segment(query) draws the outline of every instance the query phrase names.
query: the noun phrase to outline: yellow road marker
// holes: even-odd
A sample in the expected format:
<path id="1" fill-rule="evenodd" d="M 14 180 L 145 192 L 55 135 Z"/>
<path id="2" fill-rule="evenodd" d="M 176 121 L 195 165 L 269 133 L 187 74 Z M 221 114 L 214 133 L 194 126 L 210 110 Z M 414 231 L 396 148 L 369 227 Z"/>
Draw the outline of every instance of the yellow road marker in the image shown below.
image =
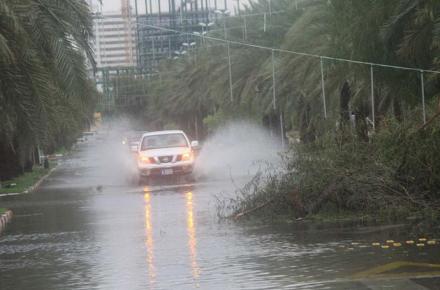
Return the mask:
<path id="1" fill-rule="evenodd" d="M 357 273 L 352 276 L 355 279 L 363 279 L 375 277 L 376 278 L 396 278 L 427 277 L 440 277 L 440 264 L 420 263 L 411 262 L 405 261 L 396 261 L 383 265 L 379 266 Z M 415 271 L 408 272 L 409 267 L 413 268 Z M 428 271 L 425 270 L 428 269 Z M 401 270 L 401 272 L 398 271 Z"/>
<path id="2" fill-rule="evenodd" d="M 372 245 L 373 246 L 380 246 L 381 244 L 377 242 L 373 242 Z"/>
<path id="3" fill-rule="evenodd" d="M 383 249 L 387 249 L 390 247 L 387 245 L 382 245 L 381 248 Z"/>
<path id="4" fill-rule="evenodd" d="M 394 244 L 394 240 L 387 240 L 386 243 L 392 244 L 393 242 Z"/>
<path id="5" fill-rule="evenodd" d="M 427 241 L 427 244 L 430 245 L 435 245 L 436 243 L 436 241 L 434 240 L 431 240 Z"/>
<path id="6" fill-rule="evenodd" d="M 401 243 L 397 242 L 398 243 L 393 243 L 393 246 L 396 247 L 400 247 L 403 245 Z"/>
<path id="7" fill-rule="evenodd" d="M 407 244 L 411 245 L 415 243 L 413 240 L 409 240 L 405 242 L 407 243 L 405 244 Z"/>

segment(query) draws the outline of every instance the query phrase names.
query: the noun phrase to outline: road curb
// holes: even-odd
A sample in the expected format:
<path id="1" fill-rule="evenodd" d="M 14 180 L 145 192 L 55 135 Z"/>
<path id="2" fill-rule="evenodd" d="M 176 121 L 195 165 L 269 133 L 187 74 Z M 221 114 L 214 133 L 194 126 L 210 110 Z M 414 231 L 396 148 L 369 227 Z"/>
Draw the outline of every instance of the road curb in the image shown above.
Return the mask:
<path id="1" fill-rule="evenodd" d="M 2 232 L 3 232 L 7 225 L 9 223 L 13 216 L 13 212 L 11 210 L 7 210 L 5 213 L 0 216 L 0 236 Z"/>
<path id="2" fill-rule="evenodd" d="M 26 194 L 31 193 L 37 190 L 41 185 L 44 181 L 46 179 L 57 169 L 58 165 L 57 165 L 51 169 L 50 170 L 47 174 L 42 177 L 33 185 L 29 187 L 29 188 L 22 192 L 22 193 Z"/>
<path id="3" fill-rule="evenodd" d="M 25 190 L 22 192 L 14 192 L 10 193 L 0 194 L 0 197 L 8 196 L 12 196 L 24 194 L 28 194 L 33 192 L 38 189 L 45 179 L 46 179 L 57 169 L 58 165 L 55 166 L 55 167 L 50 170 L 47 174 L 43 176 L 33 185 L 29 187 Z"/>

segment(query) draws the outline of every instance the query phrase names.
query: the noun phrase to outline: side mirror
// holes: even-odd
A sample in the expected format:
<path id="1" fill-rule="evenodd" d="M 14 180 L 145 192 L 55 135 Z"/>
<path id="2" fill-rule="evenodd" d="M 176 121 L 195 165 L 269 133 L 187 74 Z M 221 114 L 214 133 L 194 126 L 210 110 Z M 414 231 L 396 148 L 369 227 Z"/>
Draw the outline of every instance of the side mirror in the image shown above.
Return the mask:
<path id="1" fill-rule="evenodd" d="M 191 145 L 192 148 L 198 150 L 196 149 L 200 149 L 200 146 L 199 141 L 193 141 L 192 140 Z"/>

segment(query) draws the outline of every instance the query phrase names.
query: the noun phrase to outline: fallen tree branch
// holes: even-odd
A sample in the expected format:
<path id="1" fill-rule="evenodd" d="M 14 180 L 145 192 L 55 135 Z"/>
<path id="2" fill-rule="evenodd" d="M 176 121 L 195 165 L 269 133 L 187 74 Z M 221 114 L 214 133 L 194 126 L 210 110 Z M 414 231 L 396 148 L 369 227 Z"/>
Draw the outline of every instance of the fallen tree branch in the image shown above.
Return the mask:
<path id="1" fill-rule="evenodd" d="M 240 218 L 256 211 L 267 206 L 268 205 L 273 202 L 273 199 L 272 199 L 258 206 L 248 210 L 241 212 L 230 217 L 230 218 L 234 218 L 232 219 L 236 220 Z"/>
<path id="2" fill-rule="evenodd" d="M 320 193 L 318 200 L 309 207 L 308 214 L 312 214 L 316 213 L 325 202 L 329 199 L 330 195 L 334 193 L 336 189 L 342 178 L 338 178 L 334 180 Z"/>

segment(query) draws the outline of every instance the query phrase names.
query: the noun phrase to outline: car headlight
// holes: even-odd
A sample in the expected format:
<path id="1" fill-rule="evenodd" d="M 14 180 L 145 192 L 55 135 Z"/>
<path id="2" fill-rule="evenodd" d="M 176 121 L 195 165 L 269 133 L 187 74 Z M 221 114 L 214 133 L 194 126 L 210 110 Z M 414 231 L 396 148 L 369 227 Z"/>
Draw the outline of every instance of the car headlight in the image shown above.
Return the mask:
<path id="1" fill-rule="evenodd" d="M 142 163 L 148 164 L 151 163 L 150 160 L 150 158 L 146 156 L 142 156 L 142 154 L 139 158 L 139 161 Z"/>
<path id="2" fill-rule="evenodd" d="M 182 154 L 182 161 L 191 161 L 193 159 L 193 155 L 191 151 L 187 152 Z"/>

